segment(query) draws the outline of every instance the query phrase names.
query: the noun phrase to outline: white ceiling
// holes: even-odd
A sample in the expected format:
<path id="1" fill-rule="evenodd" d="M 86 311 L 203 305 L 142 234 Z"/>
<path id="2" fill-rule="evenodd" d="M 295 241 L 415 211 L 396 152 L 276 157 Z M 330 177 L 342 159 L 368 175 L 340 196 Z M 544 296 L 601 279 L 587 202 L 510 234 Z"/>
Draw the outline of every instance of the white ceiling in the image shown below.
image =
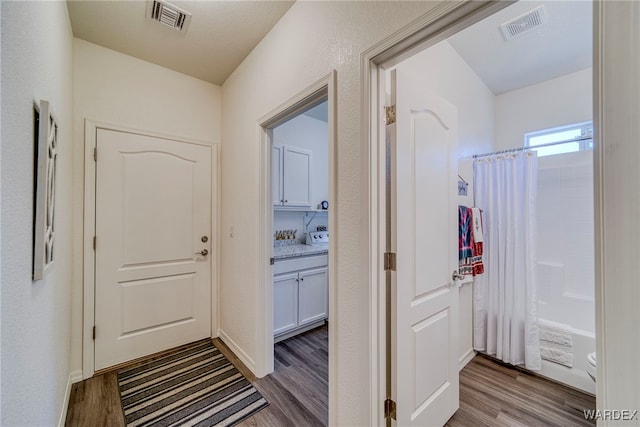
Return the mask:
<path id="1" fill-rule="evenodd" d="M 523 0 L 508 7 L 449 38 L 450 43 L 467 63 L 496 95 L 571 73 L 592 66 L 592 11 L 593 5 L 591 1 L 529 1 Z M 543 3 L 548 20 L 545 25 L 507 41 L 503 38 L 499 25 L 535 8 Z"/>
<path id="2" fill-rule="evenodd" d="M 193 15 L 189 28 L 183 34 L 145 18 L 147 1 L 143 0 L 119 1 L 67 0 L 74 36 L 97 44 L 221 86 L 225 80 L 292 5 L 294 1 L 178 0 L 169 1 Z M 592 65 L 592 1 L 537 1 L 521 0 L 448 39 L 451 44 L 496 95 L 583 69 Z M 536 7 L 544 3 L 547 17 L 547 24 L 506 42 L 500 32 L 499 25 Z"/>
<path id="3" fill-rule="evenodd" d="M 292 5 L 294 1 L 218 1 L 170 0 L 170 3 L 192 14 L 191 22 L 185 34 L 145 18 L 146 4 L 145 0 L 115 1 L 68 0 L 67 4 L 74 36 L 88 41 L 215 84 L 220 86 L 250 52 Z"/>

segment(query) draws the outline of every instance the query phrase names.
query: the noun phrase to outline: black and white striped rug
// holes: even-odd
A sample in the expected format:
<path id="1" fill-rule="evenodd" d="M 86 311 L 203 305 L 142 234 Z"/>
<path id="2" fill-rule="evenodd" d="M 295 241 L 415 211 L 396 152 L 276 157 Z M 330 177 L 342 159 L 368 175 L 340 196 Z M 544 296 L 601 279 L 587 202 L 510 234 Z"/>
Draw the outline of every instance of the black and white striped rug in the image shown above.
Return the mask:
<path id="1" fill-rule="evenodd" d="M 267 401 L 209 340 L 204 340 L 141 364 L 118 371 L 118 380 L 125 420 L 128 427 L 141 426 L 229 426 L 234 425 L 268 405 Z"/>

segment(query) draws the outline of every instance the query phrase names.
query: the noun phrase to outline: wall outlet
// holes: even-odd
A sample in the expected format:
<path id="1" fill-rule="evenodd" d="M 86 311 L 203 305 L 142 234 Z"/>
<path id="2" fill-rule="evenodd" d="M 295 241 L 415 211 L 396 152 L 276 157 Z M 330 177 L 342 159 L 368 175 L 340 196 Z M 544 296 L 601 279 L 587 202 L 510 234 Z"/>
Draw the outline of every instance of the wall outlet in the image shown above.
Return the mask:
<path id="1" fill-rule="evenodd" d="M 468 184 L 463 181 L 459 180 L 458 183 L 458 195 L 465 196 L 467 195 L 467 192 Z"/>

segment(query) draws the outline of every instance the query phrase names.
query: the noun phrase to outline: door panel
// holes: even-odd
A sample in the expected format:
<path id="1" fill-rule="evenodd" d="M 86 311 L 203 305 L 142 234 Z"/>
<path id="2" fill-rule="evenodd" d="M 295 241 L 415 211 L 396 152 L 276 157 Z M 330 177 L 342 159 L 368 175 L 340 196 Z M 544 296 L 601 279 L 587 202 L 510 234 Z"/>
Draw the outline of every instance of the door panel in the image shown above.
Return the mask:
<path id="1" fill-rule="evenodd" d="M 96 315 L 95 370 L 100 369 L 210 336 L 210 296 L 211 288 L 210 255 L 195 254 L 205 249 L 210 252 L 211 160 L 210 147 L 125 132 L 97 129 L 98 160 L 96 167 Z M 201 242 L 202 236 L 207 236 L 208 243 Z"/>
<path id="2" fill-rule="evenodd" d="M 284 169 L 283 192 L 286 206 L 311 206 L 311 172 L 312 164 L 311 160 L 312 154 L 309 150 L 307 150 L 292 146 L 284 146 L 284 159 L 283 163 Z"/>
<path id="3" fill-rule="evenodd" d="M 298 273 L 278 275 L 274 277 L 274 335 L 282 333 L 294 328 L 298 325 Z"/>
<path id="4" fill-rule="evenodd" d="M 445 100 L 426 90 L 423 84 L 403 69 L 401 63 L 391 76 L 391 95 L 396 104 L 396 123 L 387 127 L 391 156 L 391 248 L 397 255 L 396 272 L 391 274 L 392 294 L 391 361 L 392 397 L 397 403 L 397 425 L 433 426 L 443 425 L 459 407 L 457 323 L 457 289 L 452 280 L 452 273 L 457 267 L 457 205 L 455 179 L 457 172 L 457 110 Z"/>
<path id="5" fill-rule="evenodd" d="M 194 214 L 193 176 L 196 163 L 176 156 L 171 153 L 143 151 L 145 152 L 121 153 L 123 180 L 126 184 L 123 190 L 122 216 L 123 220 L 123 266 L 130 266 L 152 262 L 157 263 L 165 261 L 188 260 L 192 258 L 192 241 Z M 177 204 L 181 209 L 169 209 Z"/>
<path id="6" fill-rule="evenodd" d="M 327 268 L 307 271 L 299 273 L 300 278 L 299 285 L 299 326 L 326 318 L 328 310 L 328 283 Z"/>
<path id="7" fill-rule="evenodd" d="M 417 279 L 414 296 L 416 297 L 442 287 L 448 287 L 451 279 L 451 271 L 449 267 L 451 254 L 446 250 L 435 250 L 424 241 L 445 242 L 451 238 L 450 219 L 450 212 L 447 208 L 437 209 L 433 201 L 449 201 L 448 171 L 449 141 L 448 134 L 437 116 L 430 110 L 410 111 L 408 126 L 414 130 L 408 135 L 411 139 L 410 143 L 415 152 L 412 156 L 412 168 L 411 185 L 414 191 L 413 200 L 415 207 L 413 222 L 415 233 L 410 234 L 414 240 Z"/>
<path id="8" fill-rule="evenodd" d="M 193 298 L 194 288 L 194 274 L 186 274 L 186 275 L 163 277 L 123 283 L 122 288 L 123 314 L 123 336 L 135 332 L 157 326 L 165 326 L 173 323 L 193 320 L 194 303 Z M 152 297 L 154 301 L 154 310 L 150 312 L 140 310 Z"/>

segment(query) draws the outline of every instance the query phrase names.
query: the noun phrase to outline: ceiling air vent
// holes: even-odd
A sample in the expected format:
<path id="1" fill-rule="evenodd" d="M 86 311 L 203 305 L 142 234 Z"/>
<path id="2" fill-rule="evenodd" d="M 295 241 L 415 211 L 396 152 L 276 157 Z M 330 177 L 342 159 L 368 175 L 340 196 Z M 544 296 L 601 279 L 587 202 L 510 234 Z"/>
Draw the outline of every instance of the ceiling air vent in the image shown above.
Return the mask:
<path id="1" fill-rule="evenodd" d="M 500 25 L 500 28 L 504 37 L 507 41 L 512 39 L 536 28 L 546 23 L 546 15 L 544 10 L 544 6 L 540 6 L 525 13 L 515 18 Z"/>
<path id="2" fill-rule="evenodd" d="M 191 14 L 181 9 L 162 0 L 150 0 L 147 4 L 146 18 L 159 22 L 180 32 L 185 32 L 191 19 Z"/>

